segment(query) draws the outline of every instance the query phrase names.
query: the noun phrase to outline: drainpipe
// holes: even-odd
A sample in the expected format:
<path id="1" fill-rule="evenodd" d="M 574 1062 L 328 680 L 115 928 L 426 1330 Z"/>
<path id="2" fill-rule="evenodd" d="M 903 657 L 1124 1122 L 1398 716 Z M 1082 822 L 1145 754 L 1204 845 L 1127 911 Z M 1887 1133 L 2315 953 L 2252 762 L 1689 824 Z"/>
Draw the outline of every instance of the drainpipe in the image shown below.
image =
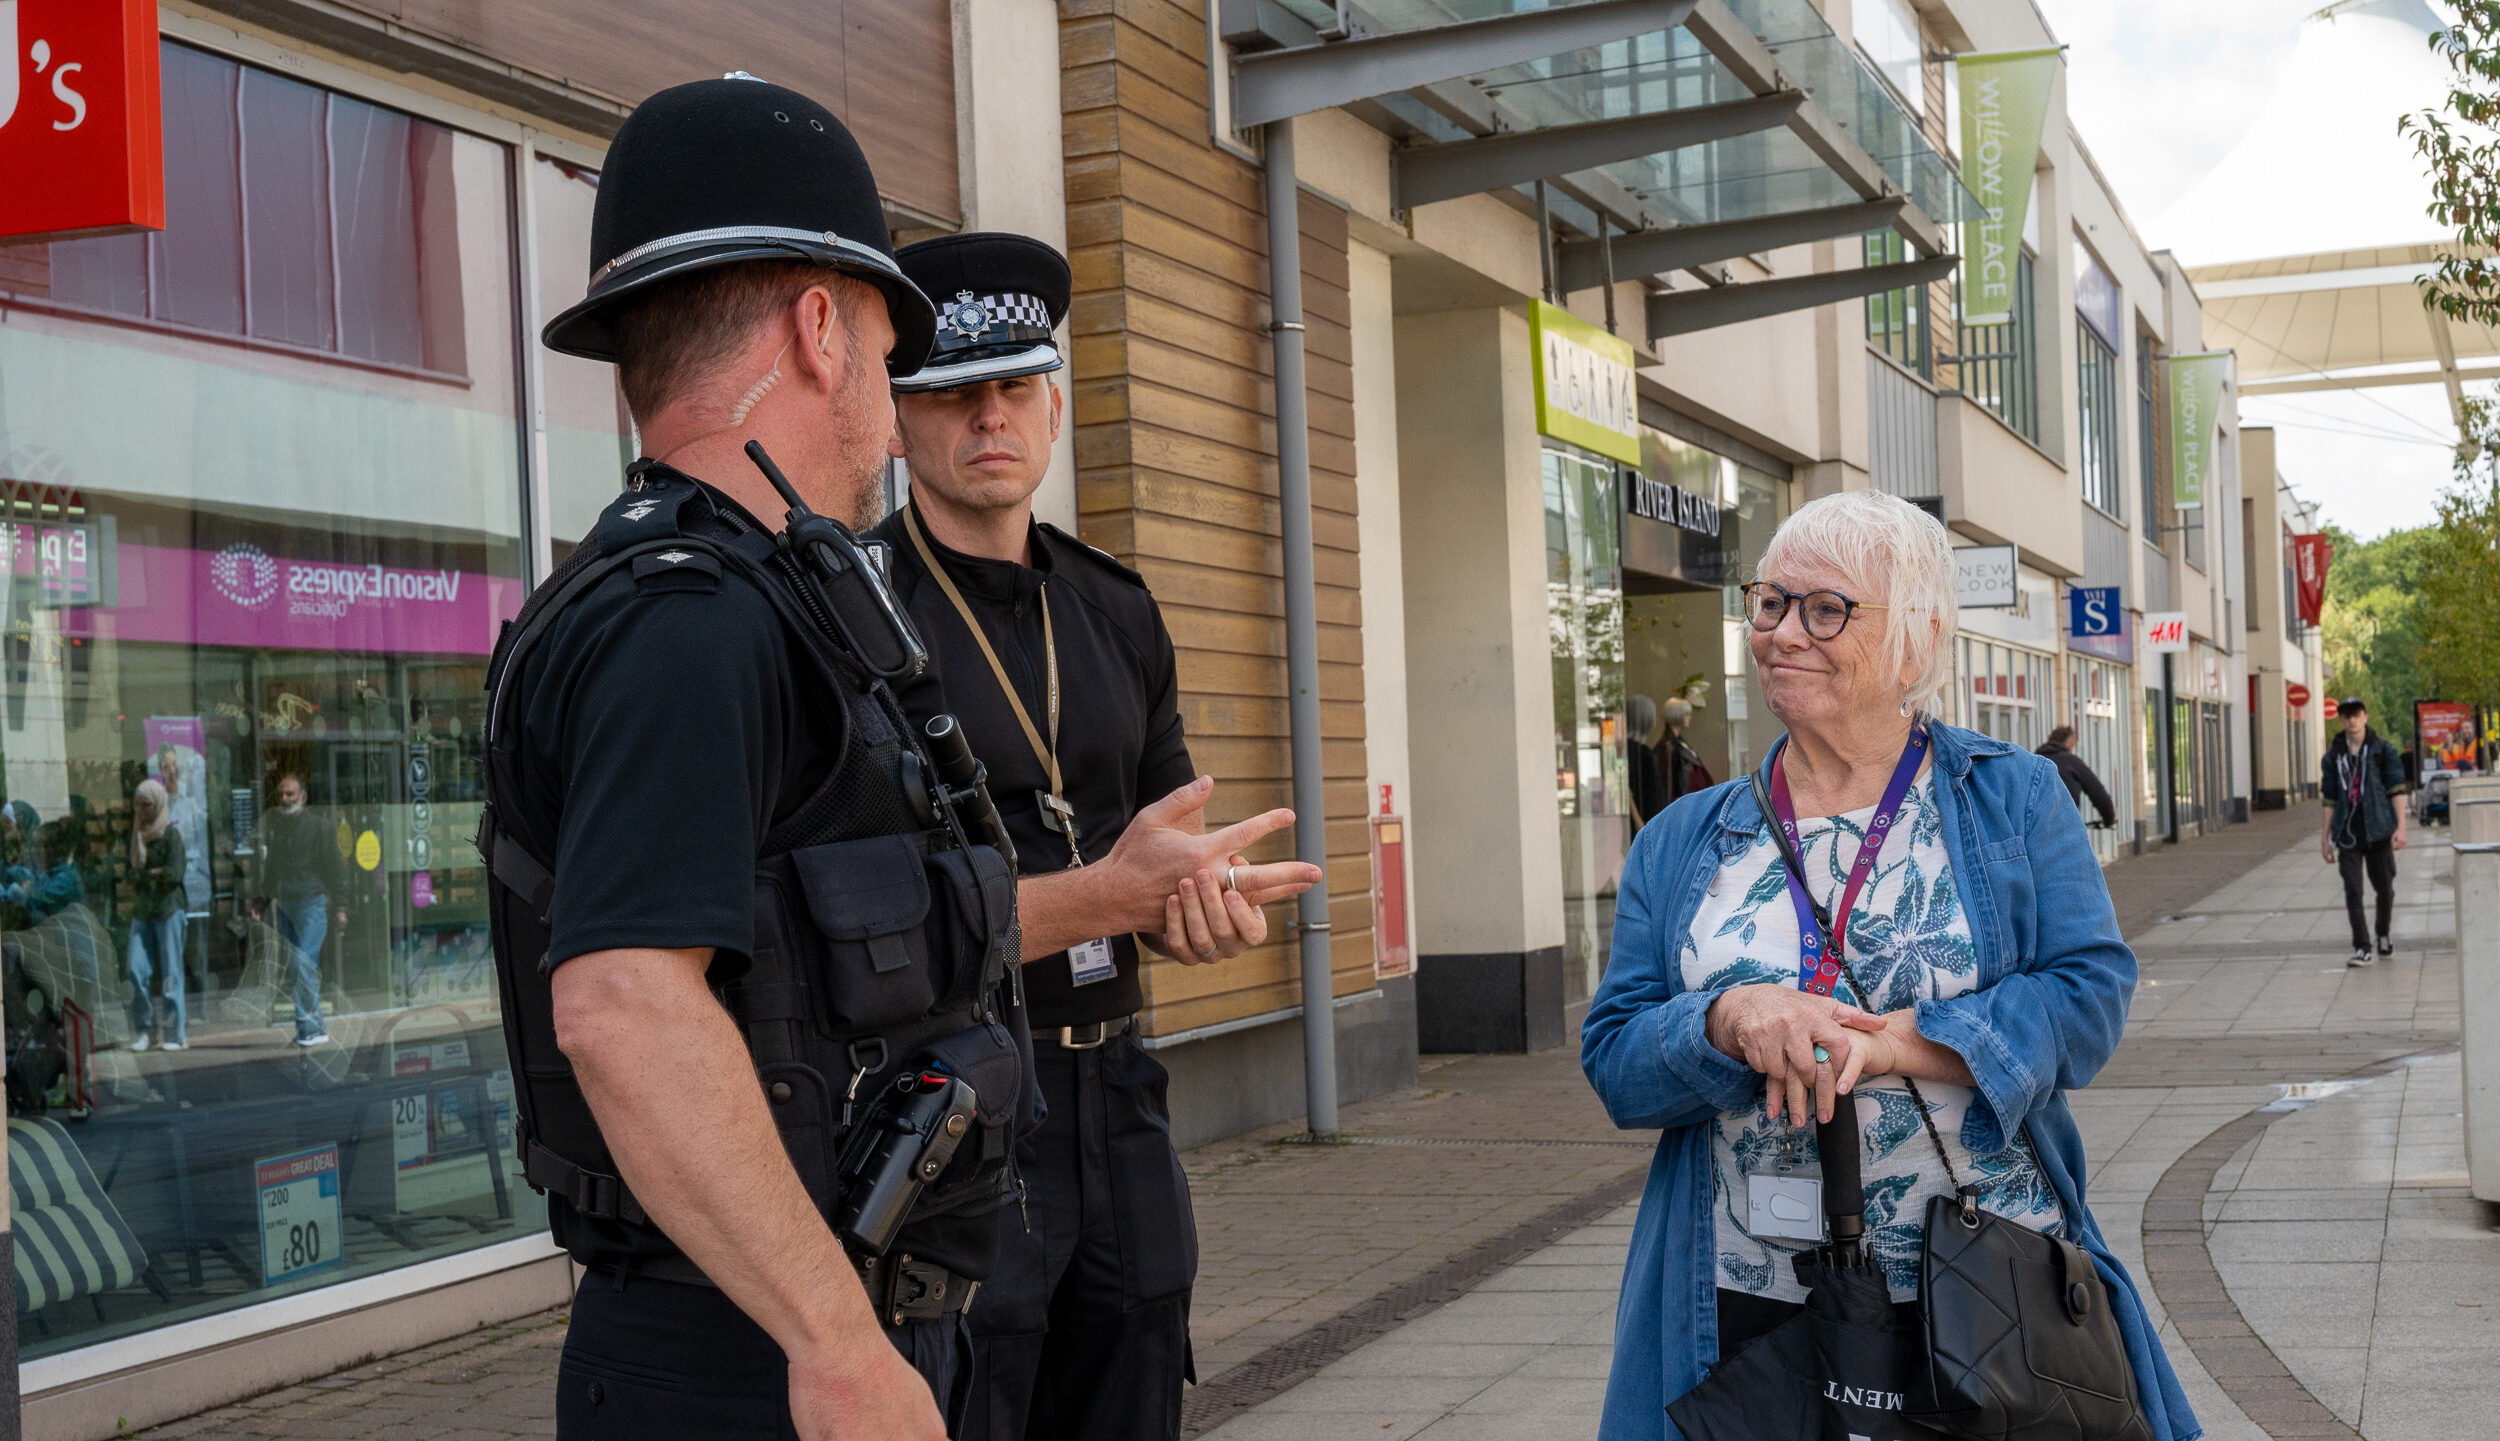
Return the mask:
<path id="1" fill-rule="evenodd" d="M 1316 1137 L 1333 1137 L 1339 1129 L 1328 889 L 1310 487 L 1298 195 L 1292 119 L 1265 126 L 1266 198 L 1272 306 L 1277 449 L 1289 674 L 1293 804 L 1297 859 L 1321 868 L 1322 880 L 1300 898 L 1298 934 L 1302 967 L 1303 1024 L 1309 1131 Z"/>

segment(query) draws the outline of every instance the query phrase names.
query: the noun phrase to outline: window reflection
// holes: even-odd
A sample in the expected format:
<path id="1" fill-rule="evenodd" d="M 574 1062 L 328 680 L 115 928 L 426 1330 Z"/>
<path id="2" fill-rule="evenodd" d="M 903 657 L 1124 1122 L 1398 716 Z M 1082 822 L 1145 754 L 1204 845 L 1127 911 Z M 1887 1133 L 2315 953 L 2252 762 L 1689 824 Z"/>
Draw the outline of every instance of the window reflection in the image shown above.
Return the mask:
<path id="1" fill-rule="evenodd" d="M 524 595 L 510 153 L 486 140 L 188 48 L 164 45 L 170 224 L 162 234 L 0 248 L 0 933 L 24 1355 L 44 1354 L 528 1233 L 545 1224 L 511 1151 L 511 1106 L 476 852 L 485 665 L 498 627 Z"/>

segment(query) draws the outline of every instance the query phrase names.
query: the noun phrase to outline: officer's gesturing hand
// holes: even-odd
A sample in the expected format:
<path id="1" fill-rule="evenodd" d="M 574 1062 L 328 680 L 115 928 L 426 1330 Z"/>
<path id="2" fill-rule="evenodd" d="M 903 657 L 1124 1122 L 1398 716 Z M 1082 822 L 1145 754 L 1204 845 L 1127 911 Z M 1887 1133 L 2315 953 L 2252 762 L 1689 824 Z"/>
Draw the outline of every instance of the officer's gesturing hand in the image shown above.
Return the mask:
<path id="1" fill-rule="evenodd" d="M 1245 917 L 1256 922 L 1255 937 L 1264 938 L 1264 923 L 1254 916 L 1259 905 L 1300 894 L 1322 879 L 1318 868 L 1302 862 L 1240 865 L 1240 852 L 1295 821 L 1293 811 L 1279 807 L 1211 833 L 1204 829 L 1204 810 L 1213 790 L 1213 778 L 1202 776 L 1139 811 L 1105 858 L 1091 865 L 1057 874 L 1026 877 L 1018 888 L 1026 960 L 1049 955 L 1109 930 L 1135 932 L 1153 942 L 1178 935 L 1182 957 L 1209 961 L 1247 948 Z M 1214 908 L 1228 917 L 1230 941 L 1218 943 L 1203 898 L 1220 892 L 1220 878 L 1234 866 L 1237 891 L 1224 894 Z M 1186 912 L 1195 900 L 1207 940 L 1189 944 Z M 1183 914 L 1173 914 L 1173 900 L 1180 901 Z"/>

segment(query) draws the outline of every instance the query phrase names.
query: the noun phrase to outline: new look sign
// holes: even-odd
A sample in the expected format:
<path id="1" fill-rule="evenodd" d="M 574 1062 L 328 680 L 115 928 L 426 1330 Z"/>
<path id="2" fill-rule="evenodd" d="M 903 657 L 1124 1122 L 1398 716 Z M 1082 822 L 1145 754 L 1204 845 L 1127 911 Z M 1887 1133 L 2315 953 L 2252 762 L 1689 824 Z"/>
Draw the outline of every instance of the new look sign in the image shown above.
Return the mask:
<path id="1" fill-rule="evenodd" d="M 1535 389 L 1539 432 L 1632 466 L 1641 463 L 1641 455 L 1633 348 L 1629 343 L 1541 299 L 1531 303 L 1531 337 L 1536 356 Z"/>

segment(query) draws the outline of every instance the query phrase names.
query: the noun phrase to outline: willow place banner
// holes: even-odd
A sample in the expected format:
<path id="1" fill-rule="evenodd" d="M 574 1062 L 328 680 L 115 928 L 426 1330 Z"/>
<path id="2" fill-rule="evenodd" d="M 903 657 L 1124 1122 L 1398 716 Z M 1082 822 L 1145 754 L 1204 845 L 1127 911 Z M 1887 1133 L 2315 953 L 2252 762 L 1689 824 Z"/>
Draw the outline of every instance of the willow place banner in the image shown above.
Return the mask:
<path id="1" fill-rule="evenodd" d="M 2017 264 L 2023 229 L 2061 47 L 1958 56 L 1961 177 L 1980 205 L 1980 218 L 1965 222 L 1962 300 L 1965 324 L 2004 324 L 2012 321 Z"/>
<path id="2" fill-rule="evenodd" d="M 2173 475 L 2173 507 L 2184 510 L 2202 508 L 2215 460 L 2215 440 L 2223 391 L 2228 379 L 2232 354 L 2226 351 L 2169 356 Z"/>

